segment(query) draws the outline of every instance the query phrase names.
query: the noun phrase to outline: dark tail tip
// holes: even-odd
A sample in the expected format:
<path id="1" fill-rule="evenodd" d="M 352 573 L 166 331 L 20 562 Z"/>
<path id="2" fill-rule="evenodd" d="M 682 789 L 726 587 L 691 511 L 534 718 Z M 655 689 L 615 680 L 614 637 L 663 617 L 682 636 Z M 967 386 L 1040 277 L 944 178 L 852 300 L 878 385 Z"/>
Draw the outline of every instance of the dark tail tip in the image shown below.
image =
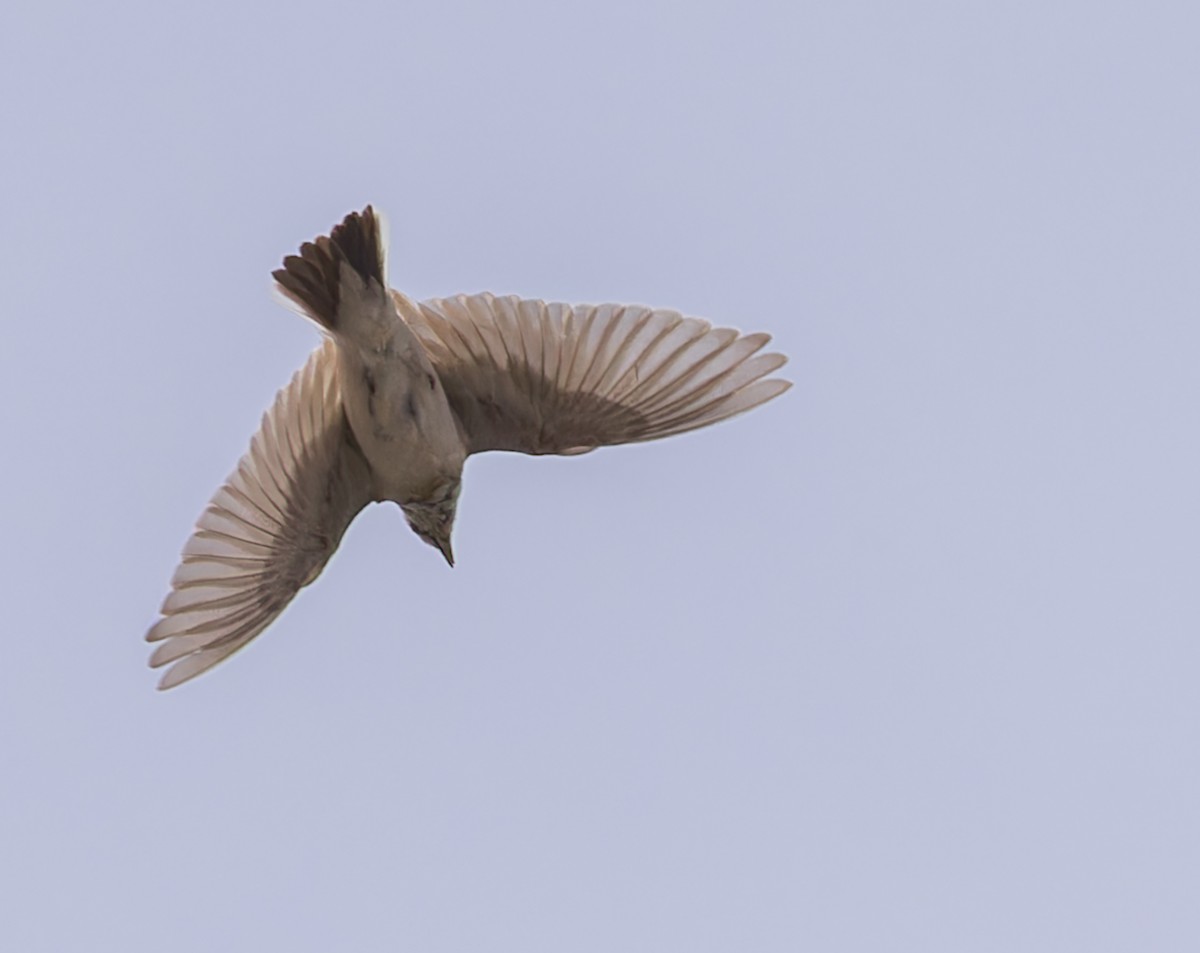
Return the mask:
<path id="1" fill-rule="evenodd" d="M 372 278 L 380 284 L 384 284 L 384 264 L 380 222 L 372 206 L 367 205 L 361 213 L 353 212 L 346 216 L 342 222 L 333 228 L 330 237 L 332 243 L 340 249 L 346 260 L 358 273 L 366 278 Z"/>
<path id="2" fill-rule="evenodd" d="M 282 268 L 272 273 L 282 292 L 327 329 L 334 330 L 337 324 L 340 281 L 340 262 L 345 261 L 368 283 L 372 279 L 385 289 L 383 250 L 380 221 L 371 205 L 361 211 L 348 214 L 339 225 L 335 226 L 328 237 L 323 236 L 302 245 L 299 254 L 285 257 Z"/>

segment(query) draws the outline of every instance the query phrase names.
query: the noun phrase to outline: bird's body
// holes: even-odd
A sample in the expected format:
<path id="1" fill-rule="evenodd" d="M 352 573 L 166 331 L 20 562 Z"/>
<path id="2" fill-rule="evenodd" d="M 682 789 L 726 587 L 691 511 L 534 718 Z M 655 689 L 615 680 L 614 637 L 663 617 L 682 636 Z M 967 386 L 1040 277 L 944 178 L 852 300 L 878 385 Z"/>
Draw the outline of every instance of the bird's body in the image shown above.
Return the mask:
<path id="1" fill-rule="evenodd" d="M 459 481 L 468 450 L 427 352 L 400 313 L 417 314 L 416 305 L 387 288 L 380 227 L 372 209 L 350 217 L 327 238 L 305 246 L 301 256 L 290 256 L 275 276 L 283 293 L 328 333 L 336 343 L 337 373 L 348 431 L 370 468 L 372 501 L 394 501 L 402 506 L 431 502 L 443 486 Z M 342 246 L 359 254 L 348 258 Z"/>
<path id="2" fill-rule="evenodd" d="M 340 348 L 338 358 L 338 373 L 343 389 L 344 412 L 356 441 L 372 468 L 373 501 L 393 501 L 402 505 L 427 499 L 439 484 L 460 478 L 467 453 L 443 392 L 424 383 L 433 373 L 399 356 L 347 354 Z"/>
<path id="3" fill-rule="evenodd" d="M 572 306 L 484 294 L 416 303 L 387 286 L 380 221 L 371 208 L 350 215 L 327 236 L 306 244 L 274 274 L 281 292 L 321 327 L 328 337 L 278 397 L 242 461 L 199 519 L 148 641 L 160 643 L 150 660 L 156 666 L 174 662 L 159 686 L 169 688 L 199 674 L 251 641 L 322 570 L 351 521 L 367 502 L 399 503 L 412 529 L 453 563 L 450 541 L 464 461 L 470 453 L 499 449 L 533 453 L 579 453 L 602 445 L 646 440 L 694 429 L 750 409 L 787 390 L 788 382 L 765 377 L 786 361 L 780 354 L 757 354 L 769 338 L 764 334 L 744 335 L 671 312 L 632 306 Z"/>

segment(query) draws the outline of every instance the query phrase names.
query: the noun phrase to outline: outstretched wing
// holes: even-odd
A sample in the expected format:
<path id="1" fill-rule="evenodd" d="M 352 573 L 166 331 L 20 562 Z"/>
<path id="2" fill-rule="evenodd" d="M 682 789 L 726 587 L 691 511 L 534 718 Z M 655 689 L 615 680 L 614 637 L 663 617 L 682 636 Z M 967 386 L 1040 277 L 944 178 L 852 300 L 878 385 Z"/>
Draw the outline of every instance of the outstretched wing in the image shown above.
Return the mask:
<path id="1" fill-rule="evenodd" d="M 436 368 L 451 405 L 465 432 L 470 452 L 509 450 L 535 454 L 584 452 L 600 446 L 655 439 L 711 424 L 756 407 L 791 387 L 788 381 L 764 378 L 786 362 L 784 355 L 758 353 L 770 338 L 764 333 L 746 335 L 671 311 L 619 305 L 578 306 L 482 294 L 421 302 L 420 321 L 409 321 Z"/>
<path id="2" fill-rule="evenodd" d="M 280 392 L 236 470 L 214 496 L 185 547 L 160 619 L 146 634 L 147 641 L 160 643 L 150 658 L 152 668 L 171 663 L 158 688 L 171 688 L 209 669 L 252 640 L 285 608 L 299 590 L 318 576 L 353 518 L 369 500 L 368 469 L 349 434 L 337 380 L 335 344 L 328 340 Z"/>

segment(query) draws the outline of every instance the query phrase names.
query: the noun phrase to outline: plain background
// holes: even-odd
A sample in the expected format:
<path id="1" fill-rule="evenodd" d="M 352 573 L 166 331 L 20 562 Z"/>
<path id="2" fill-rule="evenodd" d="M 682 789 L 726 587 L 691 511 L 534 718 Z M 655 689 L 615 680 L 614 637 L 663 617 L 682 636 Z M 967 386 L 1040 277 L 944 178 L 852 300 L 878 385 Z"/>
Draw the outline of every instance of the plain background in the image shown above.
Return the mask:
<path id="1" fill-rule="evenodd" d="M 3 660 L 0 666 L 0 947 L 15 951 L 408 950 L 431 951 L 1178 951 L 1200 949 L 1198 258 L 1200 251 L 1200 17 L 1187 2 L 558 3 L 12 3 L 0 17 L 0 276 L 3 295 Z M 562 300 L 647 302 L 774 335 L 795 389 L 739 421 L 669 441 L 557 461 L 495 454 L 469 462 L 451 571 L 386 507 L 366 511 L 321 579 L 250 649 L 182 691 L 157 694 L 142 642 L 195 517 L 245 448 L 263 410 L 317 341 L 313 329 L 270 301 L 268 274 L 285 254 L 368 201 L 390 214 L 392 282 L 417 297 L 483 290 Z"/>

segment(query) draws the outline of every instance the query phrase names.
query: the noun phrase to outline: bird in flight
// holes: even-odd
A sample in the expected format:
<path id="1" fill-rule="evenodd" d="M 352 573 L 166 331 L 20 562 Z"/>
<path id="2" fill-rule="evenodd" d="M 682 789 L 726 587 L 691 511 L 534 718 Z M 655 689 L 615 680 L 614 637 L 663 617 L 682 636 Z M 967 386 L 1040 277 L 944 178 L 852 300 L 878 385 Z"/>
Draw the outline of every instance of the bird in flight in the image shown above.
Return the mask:
<path id="1" fill-rule="evenodd" d="M 466 456 L 494 449 L 539 454 L 578 454 L 603 446 L 655 439 L 699 428 L 751 409 L 787 391 L 790 382 L 767 376 L 787 362 L 783 355 L 761 352 L 770 335 L 741 333 L 672 311 L 610 304 L 573 306 L 483 293 L 417 302 L 387 286 L 381 218 L 369 205 L 287 258 L 273 276 L 282 294 L 320 327 L 325 338 L 266 412 L 247 452 L 200 516 L 147 641 L 157 643 L 150 666 L 169 665 L 158 687 L 168 689 L 199 675 L 249 643 L 322 571 L 354 517 L 371 501 L 399 503 L 412 530 L 453 564 L 451 534 Z"/>

